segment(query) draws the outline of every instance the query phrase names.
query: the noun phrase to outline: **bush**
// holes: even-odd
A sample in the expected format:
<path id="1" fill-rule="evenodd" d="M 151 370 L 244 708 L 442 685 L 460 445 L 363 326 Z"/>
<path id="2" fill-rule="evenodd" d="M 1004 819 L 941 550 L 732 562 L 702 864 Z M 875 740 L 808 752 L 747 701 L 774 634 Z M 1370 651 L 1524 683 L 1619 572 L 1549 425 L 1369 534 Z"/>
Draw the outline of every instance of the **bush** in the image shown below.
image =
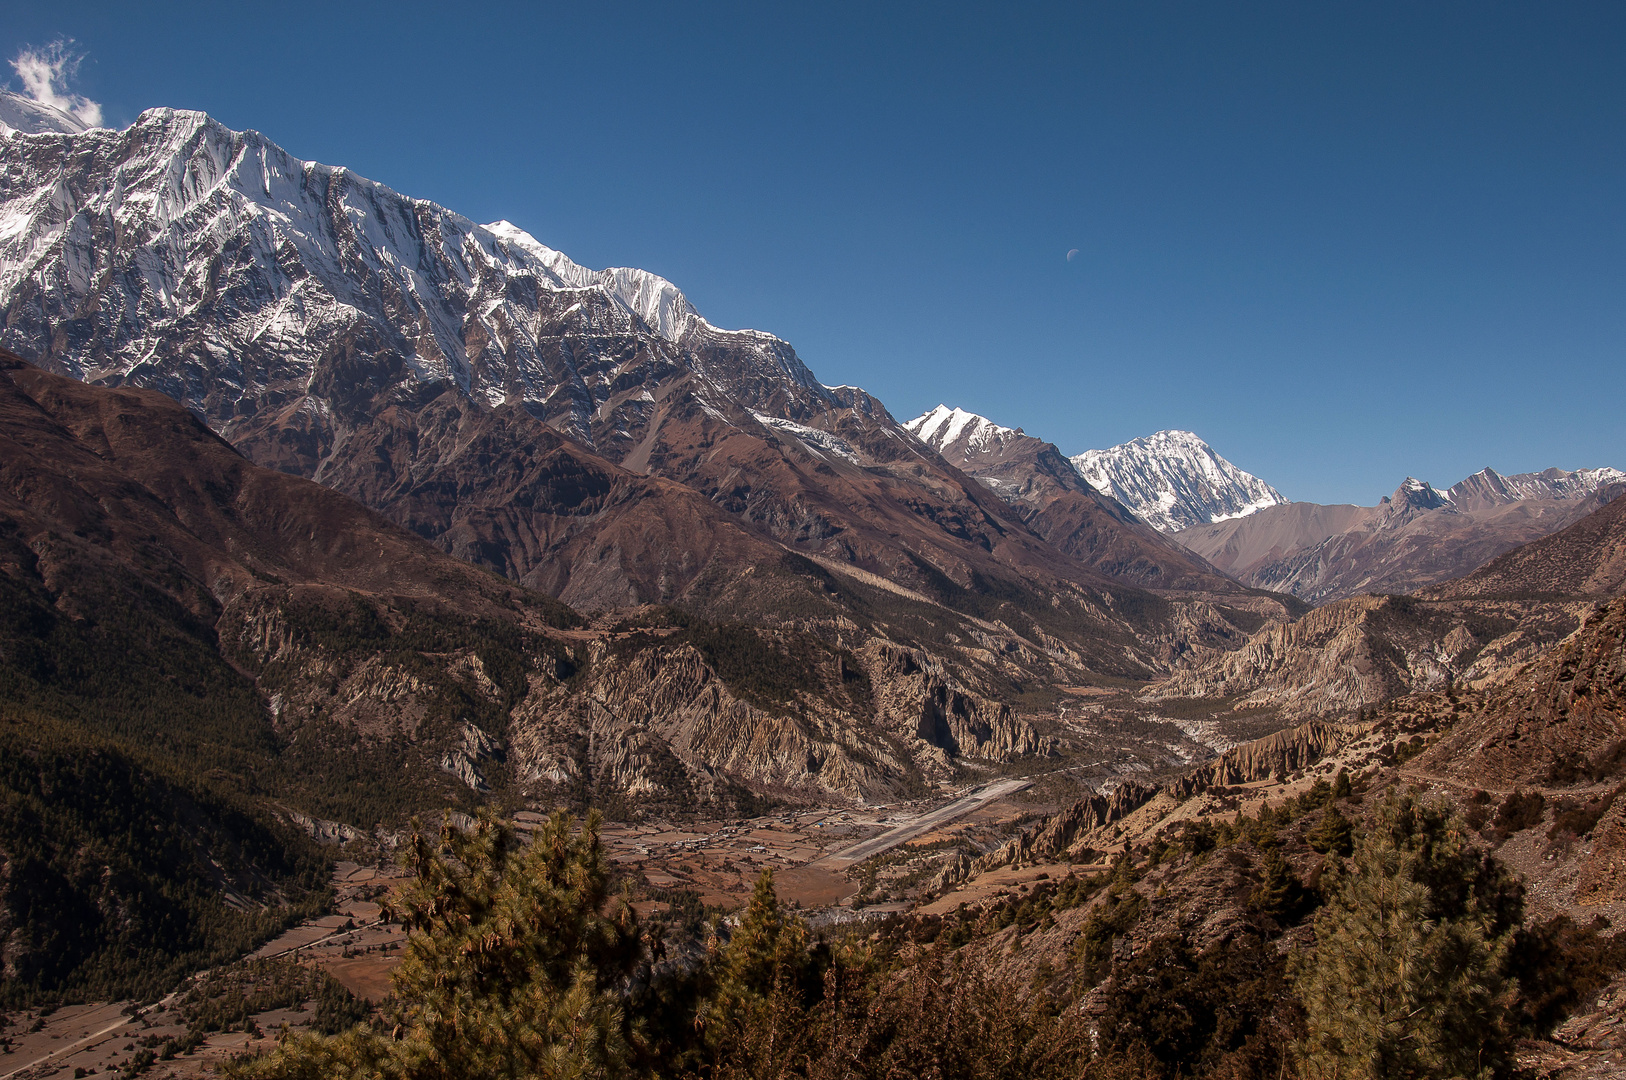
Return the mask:
<path id="1" fill-rule="evenodd" d="M 1492 835 L 1498 842 L 1517 832 L 1537 826 L 1542 822 L 1545 812 L 1545 798 L 1541 793 L 1516 790 L 1503 800 L 1494 819 Z"/>
<path id="2" fill-rule="evenodd" d="M 1578 1005 L 1608 984 L 1616 972 L 1626 966 L 1626 937 L 1605 938 L 1600 931 L 1608 924 L 1600 919 L 1587 926 L 1576 925 L 1568 916 L 1558 915 L 1546 922 L 1521 929 L 1514 940 L 1508 968 L 1518 981 L 1518 994 L 1513 1021 L 1519 1030 L 1534 1037 L 1545 1037 Z"/>
<path id="3" fill-rule="evenodd" d="M 1618 787 L 1606 794 L 1585 802 L 1565 799 L 1556 804 L 1553 824 L 1546 834 L 1550 842 L 1582 837 L 1588 834 L 1611 808 L 1623 788 Z"/>

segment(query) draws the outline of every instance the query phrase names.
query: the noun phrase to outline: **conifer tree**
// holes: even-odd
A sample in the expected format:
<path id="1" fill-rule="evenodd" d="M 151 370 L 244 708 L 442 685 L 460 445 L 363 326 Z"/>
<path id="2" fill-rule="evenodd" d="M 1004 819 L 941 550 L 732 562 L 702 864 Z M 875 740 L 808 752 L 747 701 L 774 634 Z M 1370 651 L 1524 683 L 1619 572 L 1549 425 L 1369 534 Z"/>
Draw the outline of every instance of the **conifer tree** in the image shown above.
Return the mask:
<path id="1" fill-rule="evenodd" d="M 810 933 L 804 921 L 783 911 L 774 888 L 772 868 L 764 868 L 754 887 L 753 893 L 727 945 L 715 956 L 716 980 L 712 995 L 699 1009 L 697 1019 L 719 1064 L 719 1077 L 770 1075 L 782 1071 L 791 1056 L 800 1053 L 807 1035 L 807 1010 L 817 990 L 814 967 L 809 950 Z"/>
<path id="2" fill-rule="evenodd" d="M 388 1034 L 360 1026 L 333 1038 L 309 1036 L 288 1043 L 268 1058 L 244 1067 L 243 1075 L 284 1080 L 375 1077 L 427 1080 L 462 1078 L 610 1078 L 626 1074 L 630 1053 L 626 1025 L 613 985 L 630 970 L 640 950 L 633 913 L 623 901 L 612 907 L 596 812 L 579 829 L 569 815 L 555 814 L 527 846 L 509 825 L 484 810 L 466 832 L 447 822 L 433 841 L 416 826 L 406 861 L 415 876 L 396 900 L 394 913 L 409 931 L 405 956 L 393 979 L 400 1009 Z"/>
<path id="3" fill-rule="evenodd" d="M 1445 802 L 1424 803 L 1409 794 L 1386 799 L 1370 832 L 1361 839 L 1347 868 L 1332 864 L 1331 898 L 1316 920 L 1316 954 L 1298 984 L 1307 1014 L 1308 1036 L 1301 1050 L 1305 1077 L 1343 1080 L 1440 1077 L 1489 1078 L 1507 1074 L 1511 1041 L 1504 1020 L 1512 992 L 1503 970 L 1522 911 L 1522 893 L 1501 865 L 1470 844 L 1468 828 Z"/>
<path id="4" fill-rule="evenodd" d="M 1264 879 L 1250 896 L 1250 904 L 1263 914 L 1285 925 L 1303 917 L 1308 906 L 1309 896 L 1301 881 L 1282 855 L 1278 847 L 1273 846 L 1266 849 L 1263 860 Z"/>
<path id="5" fill-rule="evenodd" d="M 1305 840 L 1313 850 L 1323 854 L 1334 854 L 1341 858 L 1350 856 L 1354 845 L 1354 835 L 1352 823 L 1333 805 L 1329 804 L 1315 828 L 1306 834 Z"/>

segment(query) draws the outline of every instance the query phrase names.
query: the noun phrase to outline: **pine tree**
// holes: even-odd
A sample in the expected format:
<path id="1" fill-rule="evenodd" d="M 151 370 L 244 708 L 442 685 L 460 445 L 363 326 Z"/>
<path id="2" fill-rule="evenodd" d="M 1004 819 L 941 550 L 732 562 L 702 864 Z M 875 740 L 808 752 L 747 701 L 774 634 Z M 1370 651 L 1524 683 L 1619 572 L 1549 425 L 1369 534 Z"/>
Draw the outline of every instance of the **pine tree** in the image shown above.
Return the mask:
<path id="1" fill-rule="evenodd" d="M 510 825 L 483 810 L 467 832 L 446 823 L 433 841 L 416 826 L 406 861 L 415 876 L 394 903 L 394 912 L 409 932 L 405 955 L 393 981 L 400 1004 L 394 1030 L 387 1035 L 362 1027 L 328 1039 L 308 1035 L 243 1068 L 242 1076 L 295 1080 L 358 1077 L 440 1080 L 461 1077 L 574 1079 L 624 1076 L 630 1055 L 626 1024 L 614 987 L 640 955 L 633 911 L 623 902 L 612 905 L 595 812 L 579 830 L 569 816 L 557 813 L 526 846 Z"/>
<path id="2" fill-rule="evenodd" d="M 1310 899 L 1307 891 L 1278 848 L 1274 846 L 1266 849 L 1263 860 L 1264 879 L 1250 896 L 1250 906 L 1283 925 L 1294 922 L 1305 914 Z"/>
<path id="3" fill-rule="evenodd" d="M 1354 845 L 1354 835 L 1352 823 L 1333 805 L 1329 804 L 1315 828 L 1306 834 L 1305 840 L 1313 850 L 1323 854 L 1334 854 L 1341 858 L 1350 856 Z"/>
<path id="4" fill-rule="evenodd" d="M 1426 804 L 1407 794 L 1385 800 L 1373 829 L 1361 839 L 1347 868 L 1332 864 L 1329 901 L 1316 921 L 1316 954 L 1298 984 L 1307 1014 L 1308 1037 L 1301 1049 L 1305 1077 L 1351 1078 L 1495 1077 L 1507 1074 L 1511 1039 L 1504 1021 L 1512 990 L 1504 974 L 1509 949 L 1522 913 L 1522 894 L 1502 866 L 1469 844 L 1469 829 L 1445 802 Z"/>
<path id="5" fill-rule="evenodd" d="M 766 999 L 776 983 L 789 982 L 800 986 L 808 961 L 808 929 L 799 918 L 787 917 L 779 902 L 774 885 L 772 868 L 765 868 L 759 876 L 739 924 L 720 957 L 717 998 L 740 1002 Z"/>
<path id="6" fill-rule="evenodd" d="M 807 1034 L 807 1010 L 819 988 L 809 949 L 810 934 L 804 921 L 783 912 L 774 888 L 772 868 L 763 869 L 736 930 L 715 959 L 716 979 L 713 994 L 699 1009 L 697 1019 L 719 1063 L 719 1076 L 761 1076 L 781 1072 L 792 1055 L 800 1052 Z"/>

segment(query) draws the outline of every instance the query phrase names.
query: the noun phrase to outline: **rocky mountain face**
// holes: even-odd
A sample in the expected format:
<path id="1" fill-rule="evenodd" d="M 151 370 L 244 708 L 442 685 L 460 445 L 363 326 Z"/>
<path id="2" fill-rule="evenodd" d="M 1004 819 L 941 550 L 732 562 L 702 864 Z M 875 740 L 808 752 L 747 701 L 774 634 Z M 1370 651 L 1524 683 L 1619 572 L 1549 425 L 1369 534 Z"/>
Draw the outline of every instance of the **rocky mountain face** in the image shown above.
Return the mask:
<path id="1" fill-rule="evenodd" d="M 1123 590 L 1137 581 L 1187 574 L 1184 554 L 1148 549 L 1083 561 L 1036 533 L 1009 504 L 923 446 L 861 389 L 822 386 L 786 343 L 762 332 L 721 330 L 706 322 L 670 283 L 638 270 L 588 271 L 506 223 L 482 226 L 339 169 L 299 161 L 254 132 L 234 133 L 200 114 L 155 109 L 124 131 L 10 135 L 0 141 L 5 229 L 0 235 L 0 340 L 52 370 L 102 384 L 150 386 L 176 397 L 255 462 L 337 487 L 446 549 L 590 610 L 672 600 L 715 613 L 741 567 L 752 567 L 781 605 L 838 615 L 822 577 L 872 578 L 972 618 L 1042 609 L 1049 634 L 1086 651 L 1105 636 L 1131 641 L 1132 664 L 1155 670 L 1194 619 L 1158 614 Z M 1245 624 L 1284 613 L 1281 604 L 1244 595 Z"/>
<path id="2" fill-rule="evenodd" d="M 850 618 L 769 629 L 743 622 L 713 623 L 657 608 L 590 627 L 561 603 L 457 559 L 334 490 L 251 464 L 170 397 L 148 390 L 92 387 L 0 355 L 0 660 L 9 703 L 43 710 L 202 773 L 219 768 L 294 813 L 367 827 L 431 805 L 462 805 L 499 791 L 554 802 L 612 801 L 726 808 L 761 797 L 891 800 L 950 778 L 967 763 L 998 763 L 1049 753 L 1052 745 L 1006 703 L 1026 679 L 1065 682 L 1112 658 L 1083 656 L 1048 638 L 1042 645 L 989 621 L 949 617 L 939 605 L 804 565 L 807 586 L 838 594 Z M 736 575 L 720 602 L 745 618 L 786 603 L 748 569 Z"/>
<path id="3" fill-rule="evenodd" d="M 515 665 L 555 668 L 569 653 L 557 630 L 578 620 L 564 605 L 449 557 L 354 501 L 319 485 L 253 466 L 171 399 L 152 391 L 95 389 L 0 355 L 0 592 L 7 615 L 0 633 L 0 673 L 9 703 L 34 709 L 187 770 L 222 776 L 326 818 L 340 816 L 368 827 L 418 799 L 463 800 L 440 764 L 474 724 L 502 738 L 501 716 L 480 702 L 476 671 Z M 300 694 L 322 696 L 325 707 L 294 708 Z M 489 626 L 507 626 L 494 642 Z"/>
<path id="4" fill-rule="evenodd" d="M 1292 594 L 1315 604 L 1366 593 L 1409 592 L 1463 575 L 1508 550 L 1557 531 L 1582 518 L 1624 490 L 1620 471 L 1606 469 L 1558 470 L 1504 477 L 1487 468 L 1443 492 L 1412 477 L 1375 507 L 1288 503 L 1269 507 L 1247 517 L 1184 529 L 1174 538 L 1245 584 Z"/>
<path id="5" fill-rule="evenodd" d="M 1068 554 L 1105 575 L 1159 589 L 1203 590 L 1221 595 L 1237 595 L 1236 585 L 1178 544 L 1141 522 L 1119 502 L 1087 482 L 1054 445 L 974 414 L 941 406 L 903 425 L 955 467 L 982 482 L 1012 505 L 1031 529 Z"/>
<path id="6" fill-rule="evenodd" d="M 1142 520 L 1168 534 L 1197 525 L 1247 517 L 1265 508 L 1287 502 L 1274 488 L 1221 457 L 1203 440 L 1190 431 L 1166 430 L 1104 450 L 1089 450 L 1070 459 L 1076 471 L 1098 490 L 1124 504 Z"/>
<path id="7" fill-rule="evenodd" d="M 1264 628 L 1235 652 L 1191 654 L 1186 668 L 1155 684 L 1150 693 L 1167 698 L 1237 698 L 1237 708 L 1273 709 L 1289 720 L 1348 715 L 1404 694 L 1441 690 L 1454 684 L 1487 685 L 1520 663 L 1528 661 L 1573 630 L 1587 607 L 1584 600 L 1429 602 L 1406 597 L 1359 596 L 1322 605 L 1294 623 Z"/>
<path id="8" fill-rule="evenodd" d="M 1470 574 L 1424 592 L 1423 596 L 1443 598 L 1561 596 L 1612 597 L 1626 592 L 1626 499 L 1619 499 L 1620 485 L 1599 492 L 1599 497 L 1615 496 L 1609 502 L 1561 531 L 1508 552 Z"/>
<path id="9" fill-rule="evenodd" d="M 1398 696 L 1460 686 L 1489 690 L 1581 626 L 1596 600 L 1619 596 L 1626 587 L 1626 500 L 1614 499 L 1559 533 L 1525 544 L 1464 577 L 1413 596 L 1358 596 L 1326 603 L 1292 624 L 1265 627 L 1238 650 L 1186 656 L 1183 669 L 1154 686 L 1152 694 L 1170 697 L 1222 698 L 1236 696 L 1241 707 L 1272 708 L 1293 719 L 1351 713 Z"/>

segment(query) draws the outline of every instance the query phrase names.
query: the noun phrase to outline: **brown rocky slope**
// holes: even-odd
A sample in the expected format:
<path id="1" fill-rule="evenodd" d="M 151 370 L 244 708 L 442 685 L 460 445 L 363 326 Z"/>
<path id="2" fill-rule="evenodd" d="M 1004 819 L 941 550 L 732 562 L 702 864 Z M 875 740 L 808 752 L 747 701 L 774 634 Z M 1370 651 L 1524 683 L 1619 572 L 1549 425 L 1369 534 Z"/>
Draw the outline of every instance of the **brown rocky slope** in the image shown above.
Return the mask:
<path id="1" fill-rule="evenodd" d="M 1617 481 L 1593 486 L 1603 471 L 1570 473 L 1559 471 L 1504 478 L 1487 469 L 1443 492 L 1411 479 L 1374 507 L 1285 503 L 1241 518 L 1185 529 L 1172 537 L 1225 572 L 1254 587 L 1283 591 L 1317 604 L 1365 593 L 1408 593 L 1462 576 L 1508 550 L 1554 533 L 1598 509 L 1622 489 Z"/>
<path id="2" fill-rule="evenodd" d="M 6 358 L 0 373 L 0 531 L 8 618 L 0 657 L 15 700 L 32 703 L 198 768 L 226 768 L 257 794 L 359 825 L 505 788 L 544 800 L 734 801 L 748 790 L 783 796 L 890 797 L 952 775 L 960 759 L 1006 760 L 1045 751 L 1045 743 L 996 696 L 1040 670 L 1059 678 L 1084 669 L 1080 658 L 992 623 L 946 621 L 943 607 L 835 575 L 805 561 L 777 578 L 743 571 L 719 587 L 722 604 L 757 617 L 795 601 L 776 581 L 833 595 L 867 622 L 802 620 L 775 630 L 656 614 L 641 627 L 582 629 L 564 605 L 459 560 L 329 488 L 252 465 L 171 399 L 151 391 L 96 388 Z M 955 662 L 878 630 L 883 623 L 924 636 Z M 145 704 L 133 710 L 120 705 L 132 692 Z"/>

